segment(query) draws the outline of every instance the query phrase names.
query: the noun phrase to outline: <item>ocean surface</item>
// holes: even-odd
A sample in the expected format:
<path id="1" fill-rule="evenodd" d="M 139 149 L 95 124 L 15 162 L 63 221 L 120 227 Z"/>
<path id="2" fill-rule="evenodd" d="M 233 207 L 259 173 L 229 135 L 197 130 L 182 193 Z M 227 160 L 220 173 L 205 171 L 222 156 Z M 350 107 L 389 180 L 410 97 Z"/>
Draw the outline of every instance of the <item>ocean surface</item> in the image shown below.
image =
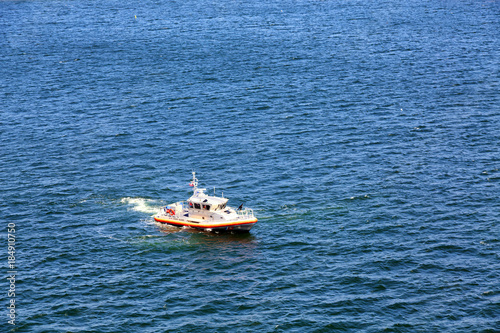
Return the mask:
<path id="1" fill-rule="evenodd" d="M 154 1 L 0 1 L 0 219 L 2 223 L 1 332 L 500 332 L 500 2 L 487 0 L 413 1 L 402 0 Z M 189 198 L 191 173 L 196 170 L 201 186 L 230 198 L 229 205 L 252 207 L 259 221 L 248 234 L 214 234 L 158 225 L 152 218 L 164 205 Z M 9 267 L 7 253 L 10 229 L 15 229 L 15 262 Z M 10 274 L 15 273 L 15 297 L 8 296 Z M 15 326 L 10 323 L 10 300 L 15 299 Z"/>

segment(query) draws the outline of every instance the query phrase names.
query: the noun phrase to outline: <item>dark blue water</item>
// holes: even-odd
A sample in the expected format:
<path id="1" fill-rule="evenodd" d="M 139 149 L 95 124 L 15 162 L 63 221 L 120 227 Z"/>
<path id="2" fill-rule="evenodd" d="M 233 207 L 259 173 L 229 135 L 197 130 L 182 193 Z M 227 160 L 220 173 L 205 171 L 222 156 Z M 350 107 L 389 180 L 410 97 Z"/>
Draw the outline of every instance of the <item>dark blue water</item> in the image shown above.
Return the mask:
<path id="1" fill-rule="evenodd" d="M 0 213 L 2 224 L 3 277 L 7 277 L 7 224 L 16 224 L 16 326 L 8 324 L 8 280 L 2 282 L 2 331 L 24 332 L 500 332 L 500 6 L 498 1 L 224 1 L 38 1 L 0 1 Z M 195 169 L 201 185 L 229 197 L 233 207 L 242 203 L 254 209 L 260 222 L 246 235 L 218 235 L 160 226 L 151 218 L 163 204 L 188 199 L 191 171 Z"/>

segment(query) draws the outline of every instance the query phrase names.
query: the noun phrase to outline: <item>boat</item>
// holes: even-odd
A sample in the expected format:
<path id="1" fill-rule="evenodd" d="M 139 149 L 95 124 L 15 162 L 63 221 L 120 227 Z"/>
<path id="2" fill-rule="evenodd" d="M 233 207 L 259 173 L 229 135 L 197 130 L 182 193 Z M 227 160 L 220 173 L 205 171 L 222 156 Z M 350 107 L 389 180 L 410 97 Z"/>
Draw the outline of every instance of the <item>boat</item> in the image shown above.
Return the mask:
<path id="1" fill-rule="evenodd" d="M 202 188 L 198 188 L 198 180 L 194 171 L 192 172 L 193 178 L 189 185 L 193 188 L 193 195 L 186 201 L 177 202 L 166 206 L 159 215 L 154 216 L 154 220 L 158 222 L 178 227 L 186 227 L 211 232 L 249 232 L 258 220 L 254 215 L 253 210 L 249 208 L 244 208 L 242 203 L 237 209 L 227 206 L 228 199 L 224 197 L 222 192 L 222 197 L 210 196 L 205 193 L 206 189 Z"/>

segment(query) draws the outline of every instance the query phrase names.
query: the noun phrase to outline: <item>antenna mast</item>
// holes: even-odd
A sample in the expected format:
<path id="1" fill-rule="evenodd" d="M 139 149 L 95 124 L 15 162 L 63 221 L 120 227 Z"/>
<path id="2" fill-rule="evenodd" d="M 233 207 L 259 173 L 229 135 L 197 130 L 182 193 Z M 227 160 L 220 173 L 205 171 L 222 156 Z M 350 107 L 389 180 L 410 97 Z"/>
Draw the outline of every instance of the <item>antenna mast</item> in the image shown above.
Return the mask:
<path id="1" fill-rule="evenodd" d="M 197 189 L 198 181 L 195 175 L 195 171 L 192 172 L 193 178 L 193 179 L 190 185 L 193 187 L 195 188 L 193 189 Z"/>

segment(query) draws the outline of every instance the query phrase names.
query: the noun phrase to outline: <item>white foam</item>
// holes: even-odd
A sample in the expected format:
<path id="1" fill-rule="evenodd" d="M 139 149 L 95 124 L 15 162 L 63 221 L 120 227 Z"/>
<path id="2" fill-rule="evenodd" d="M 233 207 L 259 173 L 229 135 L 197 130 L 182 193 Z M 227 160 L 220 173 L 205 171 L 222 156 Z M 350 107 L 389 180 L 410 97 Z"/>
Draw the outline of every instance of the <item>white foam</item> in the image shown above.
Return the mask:
<path id="1" fill-rule="evenodd" d="M 130 209 L 136 211 L 145 213 L 155 215 L 160 213 L 162 209 L 162 204 L 157 201 L 151 199 L 139 198 L 133 198 L 128 197 L 120 199 L 120 202 L 131 206 Z"/>

